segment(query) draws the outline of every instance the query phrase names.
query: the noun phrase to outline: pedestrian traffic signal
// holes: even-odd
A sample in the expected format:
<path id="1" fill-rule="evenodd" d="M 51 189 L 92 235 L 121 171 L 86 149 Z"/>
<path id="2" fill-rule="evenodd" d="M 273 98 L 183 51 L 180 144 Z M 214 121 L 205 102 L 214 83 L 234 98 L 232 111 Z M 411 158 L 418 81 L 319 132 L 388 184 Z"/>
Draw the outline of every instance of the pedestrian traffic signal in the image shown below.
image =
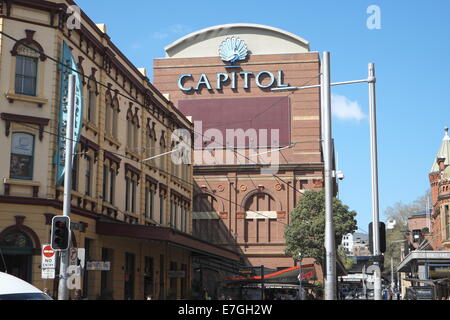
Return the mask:
<path id="1" fill-rule="evenodd" d="M 52 219 L 51 242 L 51 246 L 53 250 L 63 251 L 68 249 L 69 245 L 70 231 L 70 218 L 66 216 L 57 216 Z"/>
<path id="2" fill-rule="evenodd" d="M 380 249 L 380 253 L 385 253 L 386 251 L 386 227 L 385 223 L 381 222 L 379 224 L 379 239 Z M 369 223 L 369 249 L 371 253 L 372 255 L 374 251 L 373 240 L 373 223 Z"/>

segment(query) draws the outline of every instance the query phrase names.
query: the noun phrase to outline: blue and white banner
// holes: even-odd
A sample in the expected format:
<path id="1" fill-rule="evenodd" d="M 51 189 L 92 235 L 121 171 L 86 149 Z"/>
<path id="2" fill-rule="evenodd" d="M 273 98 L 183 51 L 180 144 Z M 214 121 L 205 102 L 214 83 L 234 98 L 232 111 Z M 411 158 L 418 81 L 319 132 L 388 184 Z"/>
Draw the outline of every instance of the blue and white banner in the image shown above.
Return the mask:
<path id="1" fill-rule="evenodd" d="M 68 112 L 68 95 L 69 75 L 74 75 L 76 79 L 76 90 L 75 95 L 74 118 L 73 147 L 74 154 L 76 152 L 82 126 L 83 116 L 83 81 L 82 77 L 78 71 L 78 66 L 70 48 L 64 40 L 63 44 L 62 63 L 58 66 L 61 73 L 60 90 L 60 109 L 58 139 L 58 148 L 56 156 L 57 175 L 56 180 L 56 185 L 62 185 L 64 181 L 65 165 L 66 136 Z"/>

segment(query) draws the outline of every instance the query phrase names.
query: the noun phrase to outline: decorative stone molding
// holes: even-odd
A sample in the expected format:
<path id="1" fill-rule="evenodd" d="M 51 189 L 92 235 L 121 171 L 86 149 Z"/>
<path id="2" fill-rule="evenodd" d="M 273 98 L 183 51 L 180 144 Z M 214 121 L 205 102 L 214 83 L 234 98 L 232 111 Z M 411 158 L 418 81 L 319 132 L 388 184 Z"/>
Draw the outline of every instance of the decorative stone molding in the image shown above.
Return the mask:
<path id="1" fill-rule="evenodd" d="M 26 31 L 25 29 L 26 37 L 26 38 L 20 40 L 15 43 L 12 50 L 11 51 L 11 55 L 13 56 L 17 56 L 18 54 L 18 49 L 22 46 L 24 46 L 28 48 L 35 46 L 40 55 L 40 60 L 44 62 L 47 58 L 47 57 L 44 52 L 43 47 L 35 40 L 34 39 L 34 35 L 36 31 L 27 29 Z"/>

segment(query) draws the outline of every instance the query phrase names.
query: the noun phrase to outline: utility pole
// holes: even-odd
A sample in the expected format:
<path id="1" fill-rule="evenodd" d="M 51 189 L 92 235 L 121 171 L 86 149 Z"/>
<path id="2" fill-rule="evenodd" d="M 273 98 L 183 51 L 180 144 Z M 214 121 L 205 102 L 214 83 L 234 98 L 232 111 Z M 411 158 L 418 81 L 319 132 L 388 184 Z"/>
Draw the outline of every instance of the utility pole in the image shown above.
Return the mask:
<path id="1" fill-rule="evenodd" d="M 298 275 L 299 281 L 299 300 L 303 300 L 303 296 L 302 279 L 302 256 L 300 252 L 299 254 L 299 277 Z"/>
<path id="2" fill-rule="evenodd" d="M 264 265 L 262 265 L 261 268 L 261 300 L 265 300 L 265 269 Z"/>
<path id="3" fill-rule="evenodd" d="M 369 87 L 369 98 L 370 120 L 371 159 L 372 183 L 372 204 L 373 226 L 373 254 L 376 259 L 375 265 L 379 266 L 379 259 L 381 256 L 380 242 L 379 203 L 378 176 L 378 162 L 377 139 L 377 129 L 376 106 L 376 84 L 375 63 L 369 63 L 369 75 L 368 79 Z M 374 300 L 382 300 L 381 276 L 381 272 L 374 272 Z"/>
<path id="4" fill-rule="evenodd" d="M 325 300 L 336 300 L 336 257 L 335 234 L 333 219 L 333 169 L 332 165 L 333 161 L 332 131 L 331 86 L 330 57 L 330 52 L 323 52 L 323 60 L 321 82 L 321 87 L 323 99 L 323 122 L 324 126 L 323 133 L 325 177 L 325 238 L 326 260 L 325 298 Z"/>
<path id="5" fill-rule="evenodd" d="M 67 124 L 66 133 L 65 162 L 64 185 L 63 216 L 70 217 L 71 207 L 72 174 L 73 151 L 74 113 L 76 84 L 74 75 L 68 75 L 69 82 L 68 80 Z M 58 290 L 58 300 L 68 300 L 67 272 L 68 264 L 68 250 L 64 250 L 60 252 L 60 270 Z M 69 228 L 69 249 L 71 242 L 71 232 Z M 63 73 L 62 76 L 66 76 Z"/>
<path id="6" fill-rule="evenodd" d="M 323 59 L 321 77 L 321 84 L 301 87 L 293 87 L 275 88 L 271 91 L 291 91 L 321 88 L 322 145 L 324 152 L 325 180 L 325 206 L 326 212 L 325 243 L 326 255 L 325 300 L 336 300 L 337 287 L 336 282 L 336 256 L 335 237 L 332 206 L 333 196 L 333 180 L 336 176 L 336 172 L 333 172 L 332 161 L 333 160 L 331 102 L 331 86 L 337 86 L 364 83 L 369 83 L 369 105 L 370 103 L 371 141 L 372 196 L 373 230 L 374 256 L 377 258 L 374 267 L 379 269 L 379 263 L 378 261 L 381 256 L 380 248 L 379 219 L 378 180 L 377 130 L 376 125 L 376 93 L 375 86 L 376 82 L 375 73 L 375 63 L 369 63 L 369 77 L 366 79 L 330 83 L 330 52 L 323 52 Z M 381 272 L 376 272 L 374 288 L 376 300 L 381 300 Z"/>
<path id="7" fill-rule="evenodd" d="M 391 289 L 393 293 L 395 288 L 394 273 L 394 260 L 392 255 L 391 260 Z"/>

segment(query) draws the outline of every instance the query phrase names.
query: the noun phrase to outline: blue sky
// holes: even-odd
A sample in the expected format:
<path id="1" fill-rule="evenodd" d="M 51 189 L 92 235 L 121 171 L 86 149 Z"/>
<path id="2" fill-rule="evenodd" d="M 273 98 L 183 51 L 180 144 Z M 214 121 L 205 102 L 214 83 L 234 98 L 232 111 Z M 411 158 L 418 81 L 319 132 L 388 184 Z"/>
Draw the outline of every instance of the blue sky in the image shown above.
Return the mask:
<path id="1" fill-rule="evenodd" d="M 240 22 L 264 24 L 282 29 L 298 35 L 310 42 L 312 51 L 330 51 L 332 60 L 332 81 L 341 81 L 367 78 L 367 66 L 370 61 L 376 63 L 377 71 L 380 214 L 384 220 L 383 210 L 399 201 L 410 202 L 424 194 L 429 187 L 428 174 L 444 134 L 444 126 L 450 126 L 449 107 L 450 75 L 450 0 L 417 1 L 395 0 L 379 0 L 313 1 L 287 0 L 276 5 L 273 1 L 242 1 L 231 6 L 220 1 L 163 1 L 129 0 L 128 6 L 118 1 L 102 0 L 77 0 L 78 5 L 97 23 L 106 23 L 109 35 L 115 43 L 137 67 L 146 67 L 151 74 L 154 58 L 164 57 L 164 47 L 188 33 L 215 25 Z M 339 157 L 339 168 L 345 172 L 346 178 L 340 185 L 340 199 L 358 213 L 358 225 L 362 231 L 366 231 L 372 218 L 371 203 L 370 159 L 368 105 L 368 90 L 366 84 L 334 88 L 336 114 L 333 120 L 333 132 Z M 373 4 L 381 9 L 381 29 L 371 30 L 367 29 L 368 9 Z M 339 113 L 340 107 L 344 107 L 349 112 Z"/>

